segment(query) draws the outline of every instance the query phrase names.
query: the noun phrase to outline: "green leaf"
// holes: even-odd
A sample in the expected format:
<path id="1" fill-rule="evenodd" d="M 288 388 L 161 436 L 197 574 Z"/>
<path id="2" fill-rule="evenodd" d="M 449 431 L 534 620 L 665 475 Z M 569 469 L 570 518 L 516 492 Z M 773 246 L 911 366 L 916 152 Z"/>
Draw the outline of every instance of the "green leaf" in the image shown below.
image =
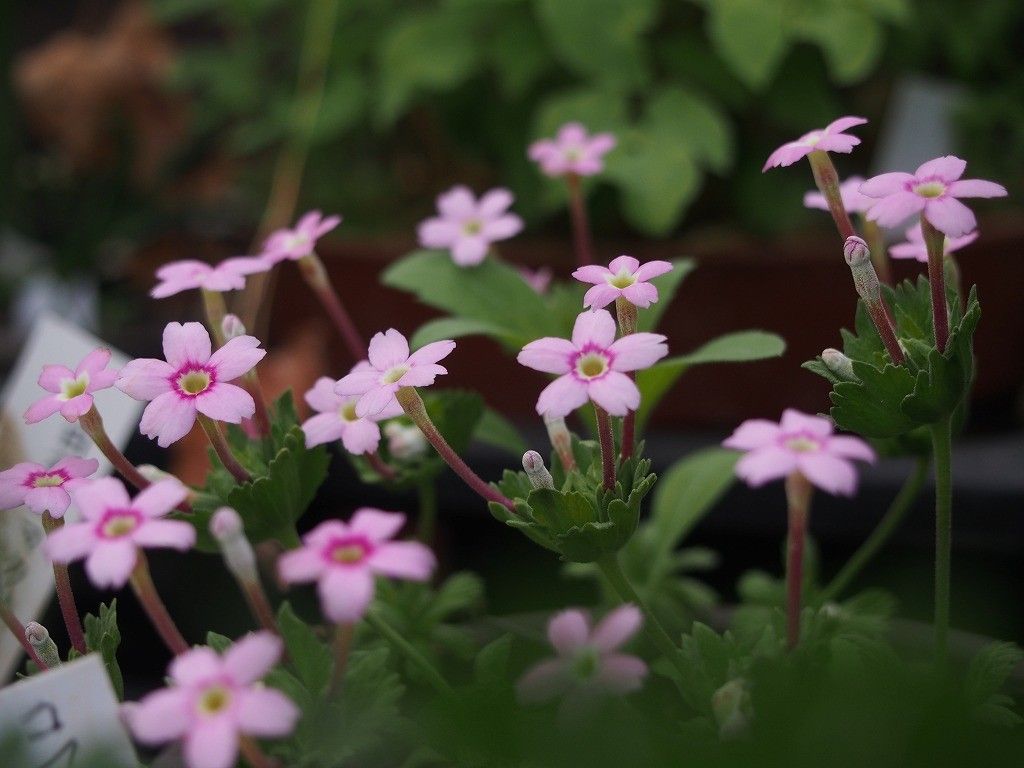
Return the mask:
<path id="1" fill-rule="evenodd" d="M 790 34 L 786 24 L 787 9 L 781 0 L 707 0 L 708 10 L 708 33 L 717 51 L 748 86 L 755 89 L 763 88 L 770 80 L 790 44 Z"/>
<path id="2" fill-rule="evenodd" d="M 507 686 L 509 664 L 511 655 L 512 635 L 504 635 L 481 648 L 474 661 L 474 677 L 477 682 L 483 685 L 496 688 Z"/>
<path id="3" fill-rule="evenodd" d="M 302 683 L 312 692 L 321 696 L 327 688 L 334 664 L 331 650 L 319 640 L 315 632 L 295 614 L 287 600 L 281 604 L 278 610 L 277 621 L 290 661 Z"/>
<path id="4" fill-rule="evenodd" d="M 700 164 L 719 173 L 723 172 L 731 166 L 734 154 L 734 141 L 731 121 L 714 104 L 695 92 L 675 86 L 661 88 L 648 105 L 645 117 L 645 125 L 656 126 L 656 130 L 672 131 L 678 142 L 687 147 L 692 157 Z"/>
<path id="5" fill-rule="evenodd" d="M 515 426 L 500 414 L 489 408 L 485 408 L 474 432 L 474 439 L 482 443 L 505 450 L 514 455 L 521 457 L 527 451 L 527 444 Z"/>
<path id="6" fill-rule="evenodd" d="M 119 700 L 124 699 L 124 685 L 116 654 L 121 641 L 121 636 L 117 623 L 117 602 L 114 598 L 109 605 L 100 603 L 98 615 L 86 614 L 84 621 L 84 628 L 86 645 L 89 651 L 99 653 L 102 659 L 112 686 Z"/>
<path id="7" fill-rule="evenodd" d="M 414 333 L 410 341 L 411 349 L 417 349 L 435 341 L 460 338 L 479 335 L 488 336 L 508 345 L 514 344 L 516 338 L 506 329 L 493 323 L 469 318 L 457 317 L 442 317 L 427 322 Z"/>
<path id="8" fill-rule="evenodd" d="M 208 631 L 206 635 L 206 644 L 217 653 L 221 654 L 231 646 L 232 642 L 231 638 L 213 631 Z"/>
<path id="9" fill-rule="evenodd" d="M 795 33 L 808 40 L 815 42 L 822 48 L 833 79 L 840 84 L 848 84 L 860 80 L 873 69 L 882 52 L 883 35 L 880 25 L 867 11 L 850 5 L 836 5 L 826 13 L 805 13 L 794 26 Z"/>
<path id="10" fill-rule="evenodd" d="M 654 530 L 654 538 L 658 542 L 657 557 L 665 557 L 671 553 L 693 528 L 711 509 L 735 481 L 734 467 L 739 457 L 735 451 L 719 448 L 708 448 L 692 453 L 673 465 L 663 473 L 653 497 L 650 525 Z"/>
<path id="11" fill-rule="evenodd" d="M 658 301 L 649 308 L 638 313 L 638 331 L 644 331 L 651 332 L 657 330 L 660 320 L 671 304 L 680 286 L 685 279 L 697 266 L 696 261 L 690 257 L 672 260 L 673 270 L 650 281 L 658 290 Z"/>

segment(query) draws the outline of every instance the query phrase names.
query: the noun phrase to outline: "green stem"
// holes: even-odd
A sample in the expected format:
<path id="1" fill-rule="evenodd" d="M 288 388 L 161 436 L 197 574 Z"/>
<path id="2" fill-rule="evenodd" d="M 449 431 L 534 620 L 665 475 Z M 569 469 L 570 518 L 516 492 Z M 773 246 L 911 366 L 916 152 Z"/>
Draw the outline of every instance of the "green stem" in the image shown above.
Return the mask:
<path id="1" fill-rule="evenodd" d="M 420 482 L 418 486 L 419 517 L 418 519 L 417 538 L 421 541 L 428 544 L 433 541 L 435 532 L 437 513 L 437 493 L 435 484 L 430 478 Z"/>
<path id="2" fill-rule="evenodd" d="M 366 621 L 393 646 L 395 650 L 406 657 L 412 664 L 418 668 L 438 693 L 447 696 L 452 695 L 454 691 L 434 665 L 428 660 L 398 632 L 376 613 L 369 611 L 366 616 Z"/>
<path id="3" fill-rule="evenodd" d="M 614 447 L 614 440 L 609 415 L 605 410 L 595 404 L 594 409 L 596 418 L 598 435 L 601 451 L 603 479 L 603 487 L 607 492 L 615 489 L 616 461 Z"/>
<path id="4" fill-rule="evenodd" d="M 355 625 L 350 623 L 336 625 L 334 641 L 334 662 L 329 689 L 330 695 L 334 696 L 341 690 L 345 675 L 354 637 Z"/>
<path id="5" fill-rule="evenodd" d="M 225 342 L 223 327 L 223 322 L 227 312 L 226 302 L 222 292 L 203 289 L 202 294 L 207 323 L 217 348 L 221 347 Z"/>
<path id="6" fill-rule="evenodd" d="M 936 520 L 935 593 L 935 654 L 937 664 L 944 664 L 947 652 L 950 611 L 950 588 L 952 516 L 951 454 L 951 426 L 949 416 L 932 425 L 931 429 L 935 467 Z"/>

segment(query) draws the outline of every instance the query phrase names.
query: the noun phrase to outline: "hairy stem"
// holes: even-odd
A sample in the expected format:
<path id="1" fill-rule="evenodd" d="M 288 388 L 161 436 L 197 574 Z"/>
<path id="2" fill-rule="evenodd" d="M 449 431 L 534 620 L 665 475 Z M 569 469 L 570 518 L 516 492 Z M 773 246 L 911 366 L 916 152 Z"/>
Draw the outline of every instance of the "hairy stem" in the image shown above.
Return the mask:
<path id="1" fill-rule="evenodd" d="M 945 235 L 934 227 L 925 216 L 921 215 L 920 222 L 928 254 L 928 270 L 933 316 L 934 334 L 936 347 L 940 353 L 945 353 L 949 336 L 949 317 L 946 296 L 944 263 Z"/>
<path id="2" fill-rule="evenodd" d="M 248 472 L 238 461 L 233 454 L 227 441 L 217 422 L 202 414 L 197 414 L 197 419 L 205 432 L 216 454 L 226 469 L 230 472 L 237 482 L 243 484 L 251 481 L 251 476 Z"/>
<path id="3" fill-rule="evenodd" d="M 187 651 L 189 647 L 170 615 L 153 582 L 144 553 L 139 549 L 136 554 L 137 562 L 129 578 L 130 583 L 138 599 L 164 643 L 174 655 L 179 655 Z"/>
<path id="4" fill-rule="evenodd" d="M 297 264 L 304 278 L 321 302 L 347 347 L 355 362 L 364 359 L 367 347 L 330 280 L 322 261 L 314 252 L 298 260 Z"/>
<path id="5" fill-rule="evenodd" d="M 826 200 L 827 204 L 840 236 L 843 241 L 856 234 L 841 198 L 838 175 L 830 157 L 827 152 L 817 150 L 811 152 L 808 157 L 816 185 Z"/>
<path id="6" fill-rule="evenodd" d="M 86 654 L 88 650 L 83 629 L 71 584 L 69 570 L 66 564 L 52 562 L 54 576 L 55 588 L 61 612 L 72 647 L 81 654 Z M 54 518 L 47 510 L 42 517 L 43 526 L 47 534 L 64 526 L 64 518 Z"/>
<path id="7" fill-rule="evenodd" d="M 585 266 L 593 263 L 593 251 L 588 218 L 580 177 L 575 174 L 570 174 L 566 177 L 569 193 L 569 201 L 573 230 L 574 245 L 578 266 Z"/>
<path id="8" fill-rule="evenodd" d="M 432 479 L 424 479 L 418 485 L 419 516 L 417 523 L 417 538 L 421 541 L 428 544 L 432 542 L 434 538 L 437 518 L 437 489 Z"/>
<path id="9" fill-rule="evenodd" d="M 335 695 L 341 690 L 354 637 L 355 625 L 348 623 L 337 625 L 334 638 L 334 664 L 328 691 L 330 695 Z"/>
<path id="10" fill-rule="evenodd" d="M 594 409 L 596 417 L 598 435 L 601 451 L 603 478 L 603 488 L 609 492 L 615 488 L 616 463 L 613 434 L 609 416 L 605 410 L 594 404 Z"/>
<path id="11" fill-rule="evenodd" d="M 787 646 L 791 651 L 799 644 L 802 597 L 804 555 L 806 534 L 812 488 L 809 481 L 798 471 L 788 476 L 786 482 L 786 491 L 788 506 L 788 521 L 786 587 Z"/>
<path id="12" fill-rule="evenodd" d="M 217 348 L 224 345 L 225 341 L 223 326 L 223 321 L 228 312 L 224 296 L 222 292 L 203 289 L 201 292 L 208 326 Z"/>
<path id="13" fill-rule="evenodd" d="M 4 623 L 15 638 L 26 654 L 37 667 L 42 671 L 49 669 L 48 665 L 42 660 L 27 638 L 25 628 L 7 605 L 0 603 L 0 618 Z"/>

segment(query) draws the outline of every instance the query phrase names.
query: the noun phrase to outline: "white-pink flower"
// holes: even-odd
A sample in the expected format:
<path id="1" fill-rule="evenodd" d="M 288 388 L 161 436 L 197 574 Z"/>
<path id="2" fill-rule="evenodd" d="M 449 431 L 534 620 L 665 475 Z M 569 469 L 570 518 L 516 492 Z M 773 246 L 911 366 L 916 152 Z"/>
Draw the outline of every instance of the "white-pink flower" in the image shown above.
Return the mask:
<path id="1" fill-rule="evenodd" d="M 953 238 L 965 235 L 976 229 L 976 216 L 957 198 L 989 198 L 1006 196 L 1007 192 L 1004 187 L 994 182 L 978 179 L 960 179 L 966 168 L 966 161 L 951 155 L 924 162 L 913 174 L 902 172 L 892 172 L 873 177 L 862 184 L 859 191 L 876 200 L 866 217 L 884 227 L 894 227 L 912 215 L 920 213 L 938 230 Z"/>
<path id="2" fill-rule="evenodd" d="M 364 615 L 374 595 L 376 575 L 416 581 L 427 581 L 437 564 L 433 553 L 424 544 L 413 541 L 391 541 L 405 523 L 405 515 L 368 508 L 358 509 L 348 523 L 332 520 L 320 524 L 303 537 L 303 547 L 282 554 L 278 562 L 278 574 L 285 583 L 317 582 L 322 611 L 333 622 L 341 624 L 353 623 Z"/>
<path id="3" fill-rule="evenodd" d="M 423 221 L 418 228 L 418 235 L 421 246 L 428 248 L 441 248 L 450 250 L 453 261 L 460 266 L 478 265 L 486 256 L 492 243 L 511 238 L 522 230 L 523 222 L 517 215 L 507 212 L 513 201 L 511 192 L 503 188 L 493 189 L 485 193 L 478 202 L 469 188 L 459 185 L 440 195 L 437 199 L 438 216 Z"/>
<path id="4" fill-rule="evenodd" d="M 232 768 L 236 763 L 239 750 L 239 737 L 279 738 L 292 733 L 301 714 L 299 709 L 284 693 L 259 682 L 279 662 L 283 649 L 282 641 L 270 632 L 256 632 L 239 639 L 220 656 L 208 646 L 195 648 L 176 657 L 168 668 L 169 686 L 151 693 L 135 704 L 126 704 L 123 709 L 124 718 L 135 739 L 142 744 L 153 746 L 180 740 L 183 745 L 184 762 L 190 768 Z"/>
<path id="5" fill-rule="evenodd" d="M 860 144 L 861 140 L 855 136 L 849 135 L 844 131 L 868 122 L 864 117 L 844 116 L 834 121 L 824 128 L 808 132 L 796 140 L 785 144 L 776 149 L 768 158 L 763 167 L 762 172 L 775 167 L 785 167 L 791 165 L 814 151 L 850 153 L 854 147 Z"/>
<path id="6" fill-rule="evenodd" d="M 196 260 L 183 260 L 171 262 L 157 269 L 156 276 L 160 282 L 151 290 L 150 296 L 157 299 L 168 297 L 186 290 L 198 289 L 219 292 L 244 289 L 246 276 L 267 271 L 270 267 L 264 259 L 252 257 L 234 257 L 222 261 L 215 265 Z"/>
<path id="7" fill-rule="evenodd" d="M 773 480 L 784 478 L 798 470 L 815 486 L 831 494 L 851 496 L 856 492 L 857 475 L 853 459 L 874 463 L 875 453 L 867 443 L 859 438 L 833 434 L 833 425 L 829 419 L 805 414 L 794 409 L 786 409 L 779 424 L 765 419 L 747 420 L 736 429 L 732 435 L 723 442 L 722 446 L 747 452 L 736 465 L 736 474 L 750 486 L 757 487 Z"/>
<path id="8" fill-rule="evenodd" d="M 342 397 L 358 396 L 356 415 L 365 418 L 375 417 L 390 410 L 396 402 L 395 393 L 402 387 L 422 387 L 432 385 L 437 375 L 447 374 L 447 370 L 436 363 L 451 353 L 455 347 L 455 341 L 445 340 L 429 343 L 411 355 L 407 339 L 399 332 L 392 328 L 385 332 L 377 332 L 370 341 L 368 352 L 368 365 L 359 366 L 336 383 L 335 392 Z"/>
<path id="9" fill-rule="evenodd" d="M 928 254 L 920 224 L 920 222 L 907 230 L 905 234 L 907 241 L 889 247 L 889 255 L 895 259 L 915 259 L 920 262 L 928 263 Z M 947 236 L 944 239 L 944 256 L 957 251 L 974 242 L 980 234 L 976 230 L 961 237 L 951 238 Z"/>
<path id="10" fill-rule="evenodd" d="M 49 533 L 44 545 L 46 554 L 52 561 L 65 564 L 85 558 L 85 571 L 95 587 L 123 587 L 137 563 L 138 548 L 165 547 L 185 551 L 195 544 L 195 528 L 187 522 L 162 519 L 188 497 L 188 489 L 177 480 L 169 479 L 152 484 L 132 499 L 121 482 L 113 478 L 101 478 L 72 491 L 73 499 L 83 518 L 82 522 L 68 524 Z"/>
<path id="11" fill-rule="evenodd" d="M 38 380 L 39 387 L 51 393 L 32 404 L 25 412 L 24 419 L 27 424 L 36 423 L 58 412 L 69 422 L 75 422 L 93 407 L 93 393 L 111 387 L 119 374 L 116 370 L 106 368 L 111 358 L 110 349 L 98 348 L 87 355 L 73 371 L 62 365 L 45 365 Z"/>
<path id="12" fill-rule="evenodd" d="M 173 322 L 166 326 L 163 335 L 163 350 L 167 361 L 156 359 L 136 359 L 126 365 L 117 380 L 117 387 L 130 396 L 140 401 L 151 401 L 145 409 L 139 430 L 148 437 L 157 439 L 158 445 L 166 447 L 189 433 L 199 412 L 214 420 L 237 424 L 255 413 L 255 404 L 251 395 L 242 388 L 230 383 L 252 369 L 266 354 L 254 336 L 240 336 L 231 339 L 212 353 L 210 336 L 203 325 L 196 322 L 181 323 Z"/>
<path id="13" fill-rule="evenodd" d="M 272 233 L 265 242 L 260 258 L 273 265 L 285 260 L 298 260 L 312 254 L 320 237 L 336 228 L 341 223 L 342 217 L 335 215 L 324 217 L 320 211 L 314 210 L 301 217 L 294 228 L 283 228 Z"/>
<path id="14" fill-rule="evenodd" d="M 616 322 L 606 309 L 582 312 L 576 319 L 571 340 L 547 337 L 528 343 L 516 357 L 520 364 L 544 372 L 560 375 L 540 393 L 536 408 L 539 414 L 548 417 L 563 417 L 590 400 L 613 416 L 625 416 L 628 411 L 635 411 L 640 403 L 640 392 L 626 372 L 648 368 L 668 353 L 665 336 L 647 332 L 632 334 L 615 340 Z"/>
<path id="15" fill-rule="evenodd" d="M 840 197 L 847 212 L 852 213 L 864 214 L 877 200 L 860 193 L 860 187 L 864 180 L 862 176 L 851 176 L 839 184 Z M 829 211 L 828 202 L 820 191 L 814 190 L 806 193 L 803 200 L 804 206 L 808 208 Z"/>
<path id="16" fill-rule="evenodd" d="M 302 425 L 307 448 L 340 440 L 347 451 L 355 455 L 376 452 L 381 436 L 380 428 L 376 422 L 396 416 L 404 412 L 396 400 L 388 407 L 371 417 L 359 417 L 356 412 L 357 396 L 342 397 L 335 392 L 336 381 L 328 377 L 320 377 L 312 388 L 305 393 L 305 400 L 317 414 L 306 420 Z M 369 364 L 363 361 L 351 369 L 355 372 L 369 368 Z"/>
<path id="17" fill-rule="evenodd" d="M 578 281 L 593 284 L 584 297 L 584 306 L 594 309 L 600 309 L 621 297 L 640 308 L 646 308 L 658 300 L 658 290 L 649 280 L 672 270 L 673 266 L 670 262 L 656 260 L 642 264 L 634 257 L 622 255 L 615 259 L 606 267 L 595 265 L 586 265 L 575 270 L 572 274 Z"/>
<path id="18" fill-rule="evenodd" d="M 20 463 L 0 473 L 0 510 L 13 509 L 23 504 L 38 515 L 48 511 L 52 517 L 59 518 L 66 512 L 71 500 L 69 492 L 83 485 L 98 468 L 98 460 L 73 456 L 64 458 L 50 468 L 31 462 Z"/>
<path id="19" fill-rule="evenodd" d="M 548 624 L 548 638 L 557 653 L 555 657 L 536 664 L 519 679 L 516 686 L 519 699 L 525 704 L 540 703 L 564 696 L 560 712 L 563 717 L 576 716 L 608 695 L 620 696 L 639 690 L 648 672 L 646 664 L 636 656 L 621 653 L 620 649 L 639 629 L 642 623 L 642 615 L 636 606 L 626 603 L 610 613 L 592 629 L 587 614 L 579 610 L 567 610 L 554 616 Z"/>
<path id="20" fill-rule="evenodd" d="M 615 136 L 610 133 L 598 133 L 590 136 L 587 130 L 580 122 L 568 122 L 560 128 L 555 139 L 540 139 L 531 144 L 528 150 L 528 157 L 539 164 L 543 173 L 552 177 L 572 174 L 578 176 L 591 176 L 603 171 L 603 156 L 616 146 Z"/>

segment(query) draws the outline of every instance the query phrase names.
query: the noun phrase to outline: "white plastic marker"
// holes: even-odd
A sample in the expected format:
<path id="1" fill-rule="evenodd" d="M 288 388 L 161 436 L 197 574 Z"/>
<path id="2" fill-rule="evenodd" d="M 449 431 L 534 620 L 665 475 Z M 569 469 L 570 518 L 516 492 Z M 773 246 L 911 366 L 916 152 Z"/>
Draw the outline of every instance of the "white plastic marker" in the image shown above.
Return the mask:
<path id="1" fill-rule="evenodd" d="M 111 472 L 110 465 L 77 424 L 69 424 L 58 414 L 34 425 L 25 425 L 22 416 L 28 406 L 45 394 L 37 382 L 42 366 L 52 363 L 63 364 L 73 368 L 90 352 L 99 347 L 110 347 L 101 340 L 51 315 L 44 315 L 36 323 L 0 396 L 0 453 L 4 456 L 0 470 L 19 461 L 32 461 L 49 466 L 65 456 L 72 455 L 99 459 L 98 475 Z M 23 623 L 39 618 L 51 597 L 53 588 L 52 568 L 42 555 L 37 545 L 43 534 L 39 517 L 23 509 L 0 513 L 0 578 L 13 583 L 13 593 L 9 598 L 9 606 Z M 112 388 L 95 393 L 95 403 L 113 443 L 123 449 L 137 426 L 143 405 Z M 0 628 L 0 684 L 10 676 L 22 655 L 21 647 L 5 628 Z M 127 363 L 128 357 L 113 350 L 110 367 L 119 368 Z M 63 650 L 61 630 L 51 627 Z"/>
<path id="2" fill-rule="evenodd" d="M 103 759 L 92 764 L 112 768 L 133 768 L 138 762 L 129 738 L 119 716 L 117 700 L 99 654 L 89 655 L 0 689 L 0 737 L 17 739 L 12 747 L 22 750 L 20 768 L 74 768 L 90 756 Z"/>

